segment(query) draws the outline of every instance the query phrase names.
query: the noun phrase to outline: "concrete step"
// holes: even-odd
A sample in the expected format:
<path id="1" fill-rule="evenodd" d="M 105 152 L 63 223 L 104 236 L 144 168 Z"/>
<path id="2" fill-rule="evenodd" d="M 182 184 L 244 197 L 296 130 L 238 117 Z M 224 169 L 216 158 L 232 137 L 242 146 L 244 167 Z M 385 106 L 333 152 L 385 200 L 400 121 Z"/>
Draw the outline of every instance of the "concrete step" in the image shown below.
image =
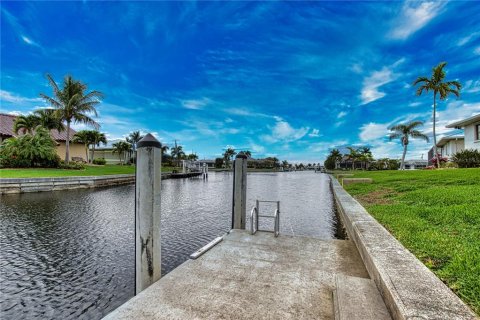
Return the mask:
<path id="1" fill-rule="evenodd" d="M 390 320 L 392 319 L 378 290 L 373 280 L 342 275 L 337 275 L 335 281 L 336 288 L 333 293 L 335 320 Z"/>

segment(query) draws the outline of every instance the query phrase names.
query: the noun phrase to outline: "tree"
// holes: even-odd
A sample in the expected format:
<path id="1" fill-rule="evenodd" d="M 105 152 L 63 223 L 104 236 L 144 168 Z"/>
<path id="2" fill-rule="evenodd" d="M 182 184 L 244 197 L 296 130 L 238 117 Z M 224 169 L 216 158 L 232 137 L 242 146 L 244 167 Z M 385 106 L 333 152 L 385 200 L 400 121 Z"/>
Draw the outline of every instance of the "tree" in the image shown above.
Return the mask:
<path id="1" fill-rule="evenodd" d="M 235 150 L 233 148 L 229 148 L 224 152 L 223 156 L 225 163 L 226 167 L 228 167 L 230 166 L 230 162 L 231 160 L 236 154 Z"/>
<path id="2" fill-rule="evenodd" d="M 188 157 L 185 157 L 189 160 L 196 161 L 198 159 L 198 155 L 194 154 L 196 153 L 192 153 L 186 156 Z"/>
<path id="3" fill-rule="evenodd" d="M 368 147 L 362 147 L 357 150 L 359 153 L 359 160 L 362 161 L 362 167 L 363 169 L 367 169 L 368 165 L 373 159 L 372 153 Z"/>
<path id="4" fill-rule="evenodd" d="M 117 142 L 112 145 L 113 149 L 113 154 L 118 153 L 120 162 L 123 165 L 125 163 L 125 159 L 126 155 L 131 149 L 132 148 L 131 144 L 125 141 L 120 141 L 118 142 Z"/>
<path id="5" fill-rule="evenodd" d="M 21 130 L 23 134 L 29 133 L 32 134 L 35 128 L 39 125 L 39 121 L 38 117 L 32 114 L 28 115 L 22 115 L 18 116 L 15 120 L 13 129 L 15 133 L 17 133 Z"/>
<path id="6" fill-rule="evenodd" d="M 99 147 L 101 143 L 104 145 L 108 144 L 107 143 L 107 139 L 105 134 L 100 132 L 96 130 L 92 130 L 94 131 L 91 131 L 92 139 L 91 146 L 92 144 L 92 153 L 91 160 L 93 163 L 95 150 L 98 145 Z"/>
<path id="7" fill-rule="evenodd" d="M 224 160 L 222 159 L 224 158 L 216 158 L 215 161 L 215 168 L 222 168 Z"/>
<path id="8" fill-rule="evenodd" d="M 163 145 L 162 143 L 161 149 L 162 155 L 168 153 L 166 152 L 170 149 L 167 145 Z"/>
<path id="9" fill-rule="evenodd" d="M 61 120 L 57 115 L 55 109 L 49 108 L 47 109 L 39 109 L 34 111 L 33 113 L 37 118 L 38 124 L 47 129 L 48 130 L 56 130 L 59 132 L 65 131 L 65 127 Z"/>
<path id="10" fill-rule="evenodd" d="M 135 161 L 136 159 L 136 155 L 137 145 L 138 143 L 143 137 L 140 132 L 140 131 L 137 130 L 130 133 L 128 137 L 126 139 L 127 142 L 131 144 L 134 155 Z"/>
<path id="11" fill-rule="evenodd" d="M 183 147 L 179 145 L 178 146 L 176 141 L 175 140 L 175 145 L 172 149 L 171 147 L 171 153 L 172 157 L 176 160 L 176 166 L 180 165 L 179 164 L 180 159 L 182 159 L 185 155 L 184 150 L 183 152 Z"/>
<path id="12" fill-rule="evenodd" d="M 333 160 L 335 165 L 334 165 L 334 169 L 338 169 L 338 167 L 342 159 L 342 155 L 338 149 L 333 149 L 332 151 L 331 149 L 330 156 L 331 156 Z M 329 168 L 329 170 L 332 170 L 333 168 Z"/>
<path id="13" fill-rule="evenodd" d="M 89 162 L 89 158 L 88 154 L 89 146 L 90 144 L 94 143 L 94 137 L 91 130 L 81 130 L 76 133 L 73 137 L 72 141 L 77 143 L 84 144 L 86 157 L 86 161 Z"/>
<path id="14" fill-rule="evenodd" d="M 447 64 L 446 62 L 442 62 L 433 68 L 432 75 L 430 79 L 426 77 L 419 77 L 414 81 L 413 86 L 420 84 L 416 92 L 417 96 L 419 96 L 424 92 L 428 93 L 429 91 L 433 91 L 433 143 L 434 155 L 438 158 L 439 156 L 437 151 L 436 134 L 436 103 L 437 93 L 439 96 L 440 100 L 445 100 L 450 94 L 454 94 L 458 98 L 460 94 L 461 84 L 457 81 L 444 81 L 446 74 L 444 68 Z M 440 167 L 440 163 L 438 161 L 438 168 Z"/>
<path id="15" fill-rule="evenodd" d="M 0 149 L 1 166 L 12 167 L 31 167 L 35 166 L 48 167 L 56 167 L 59 163 L 59 159 L 56 153 L 55 143 L 51 137 L 49 131 L 41 126 L 37 126 L 34 134 L 27 133 L 23 136 L 10 138 L 5 141 Z"/>
<path id="16" fill-rule="evenodd" d="M 389 137 L 390 140 L 400 138 L 403 148 L 403 152 L 401 160 L 400 169 L 403 170 L 405 169 L 405 158 L 407 150 L 407 147 L 409 143 L 409 137 L 414 138 L 419 138 L 424 140 L 428 142 L 429 140 L 427 136 L 415 129 L 423 125 L 423 121 L 412 121 L 405 124 L 400 124 L 392 126 L 388 129 L 392 132 Z"/>
<path id="17" fill-rule="evenodd" d="M 350 153 L 348 154 L 347 155 L 348 159 L 352 161 L 352 170 L 355 170 L 355 162 L 360 156 L 360 154 L 357 149 L 356 149 L 352 147 L 347 147 Z"/>
<path id="18" fill-rule="evenodd" d="M 329 170 L 332 170 L 336 168 L 336 164 L 335 155 L 334 157 L 331 153 L 326 159 L 324 163 L 325 168 Z"/>
<path id="19" fill-rule="evenodd" d="M 251 158 L 251 151 L 247 150 L 245 151 L 241 151 L 248 157 L 246 158 Z"/>
<path id="20" fill-rule="evenodd" d="M 83 123 L 88 125 L 92 125 L 97 130 L 99 127 L 98 123 L 91 118 L 90 114 L 97 116 L 97 114 L 95 106 L 100 103 L 99 99 L 103 97 L 102 93 L 98 91 L 93 91 L 86 93 L 88 87 L 83 83 L 68 76 L 64 78 L 63 86 L 61 89 L 48 73 L 47 78 L 51 87 L 52 87 L 54 95 L 50 97 L 42 93 L 39 95 L 55 108 L 55 114 L 61 121 L 65 121 L 67 123 L 66 132 L 66 150 L 65 161 L 68 165 L 70 158 L 70 150 L 69 146 L 70 140 L 70 131 L 71 123 Z"/>

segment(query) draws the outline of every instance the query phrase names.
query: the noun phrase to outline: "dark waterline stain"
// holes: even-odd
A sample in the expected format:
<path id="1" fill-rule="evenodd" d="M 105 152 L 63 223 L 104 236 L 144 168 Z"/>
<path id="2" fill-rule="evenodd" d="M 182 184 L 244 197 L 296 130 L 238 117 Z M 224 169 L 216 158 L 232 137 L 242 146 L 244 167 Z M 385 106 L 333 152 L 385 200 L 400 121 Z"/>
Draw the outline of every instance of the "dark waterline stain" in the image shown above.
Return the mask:
<path id="1" fill-rule="evenodd" d="M 0 287 L 2 291 L 0 311 L 1 319 L 100 319 L 134 295 L 134 186 L 120 186 L 91 190 L 78 190 L 2 196 L 0 207 Z M 162 181 L 162 275 L 167 273 L 188 259 L 189 255 L 218 236 L 228 231 L 231 224 L 231 208 L 233 176 L 229 173 L 210 173 L 209 179 L 168 180 Z M 248 189 L 247 193 L 249 208 L 254 205 L 256 199 L 281 201 L 281 234 L 299 235 L 330 239 L 335 238 L 336 221 L 329 181 L 327 175 L 310 172 L 290 172 L 286 173 L 253 173 L 248 175 Z M 266 206 L 260 210 L 274 210 Z M 274 228 L 266 224 L 261 228 Z"/>

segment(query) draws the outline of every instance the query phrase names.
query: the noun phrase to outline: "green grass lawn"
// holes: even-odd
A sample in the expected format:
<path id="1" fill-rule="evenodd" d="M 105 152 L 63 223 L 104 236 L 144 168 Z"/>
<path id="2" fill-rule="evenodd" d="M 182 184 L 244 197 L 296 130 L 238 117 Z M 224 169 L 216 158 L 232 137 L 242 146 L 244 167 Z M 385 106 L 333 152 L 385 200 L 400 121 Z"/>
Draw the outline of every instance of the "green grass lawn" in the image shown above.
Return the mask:
<path id="1" fill-rule="evenodd" d="M 413 253 L 443 281 L 465 302 L 478 314 L 480 314 L 480 169 L 452 169 L 448 170 L 389 171 L 371 172 L 354 172 L 354 178 L 373 178 L 373 184 L 354 184 L 345 186 L 346 190 L 351 194 L 383 225 L 407 248 Z"/>
<path id="2" fill-rule="evenodd" d="M 16 169 L 0 169 L 0 178 L 24 178 L 47 177 L 81 176 L 97 176 L 104 175 L 127 174 L 135 174 L 135 167 L 127 165 L 123 166 L 119 165 L 106 165 L 104 166 L 86 166 L 85 170 L 48 169 L 40 168 Z M 171 167 L 162 167 L 162 172 L 171 172 L 173 168 Z M 178 167 L 177 170 L 182 171 Z"/>

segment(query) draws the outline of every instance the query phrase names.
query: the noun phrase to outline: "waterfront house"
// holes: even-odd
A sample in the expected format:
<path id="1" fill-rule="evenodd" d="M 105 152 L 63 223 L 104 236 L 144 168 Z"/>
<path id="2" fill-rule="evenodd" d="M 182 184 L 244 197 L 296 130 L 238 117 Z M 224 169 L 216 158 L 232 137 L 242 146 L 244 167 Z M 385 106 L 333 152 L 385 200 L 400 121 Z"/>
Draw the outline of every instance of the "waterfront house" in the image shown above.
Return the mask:
<path id="1" fill-rule="evenodd" d="M 480 150 L 480 113 L 469 118 L 451 123 L 446 126 L 446 128 L 463 129 L 464 133 L 450 136 L 442 137 L 437 143 L 437 150 L 440 156 L 448 159 L 456 153 L 467 149 Z M 428 161 L 430 162 L 434 155 L 433 148 L 431 148 L 428 153 Z"/>
<path id="2" fill-rule="evenodd" d="M 469 118 L 446 125 L 447 128 L 464 129 L 464 149 L 471 149 L 480 150 L 480 113 Z"/>
<path id="3" fill-rule="evenodd" d="M 5 140 L 9 138 L 18 136 L 23 134 L 21 132 L 15 133 L 13 129 L 15 120 L 18 116 L 8 114 L 0 113 L 0 144 Z M 56 130 L 50 130 L 51 137 L 56 141 L 56 151 L 58 155 L 61 159 L 65 159 L 66 145 L 66 131 L 59 132 Z M 70 141 L 70 155 L 71 159 L 80 159 L 85 160 L 85 148 L 83 144 L 73 143 L 75 142 Z M 71 140 L 76 131 L 70 128 L 70 139 Z"/>
<path id="4" fill-rule="evenodd" d="M 419 159 L 412 159 L 408 160 L 405 160 L 405 169 L 408 170 L 424 169 L 425 168 L 428 166 L 428 162 L 427 160 Z"/>
<path id="5" fill-rule="evenodd" d="M 463 136 L 459 135 L 454 135 L 452 136 L 442 137 L 437 143 L 437 151 L 440 156 L 448 159 L 456 153 L 464 150 L 464 140 Z M 433 146 L 428 153 L 428 161 L 430 162 L 434 155 Z"/>

